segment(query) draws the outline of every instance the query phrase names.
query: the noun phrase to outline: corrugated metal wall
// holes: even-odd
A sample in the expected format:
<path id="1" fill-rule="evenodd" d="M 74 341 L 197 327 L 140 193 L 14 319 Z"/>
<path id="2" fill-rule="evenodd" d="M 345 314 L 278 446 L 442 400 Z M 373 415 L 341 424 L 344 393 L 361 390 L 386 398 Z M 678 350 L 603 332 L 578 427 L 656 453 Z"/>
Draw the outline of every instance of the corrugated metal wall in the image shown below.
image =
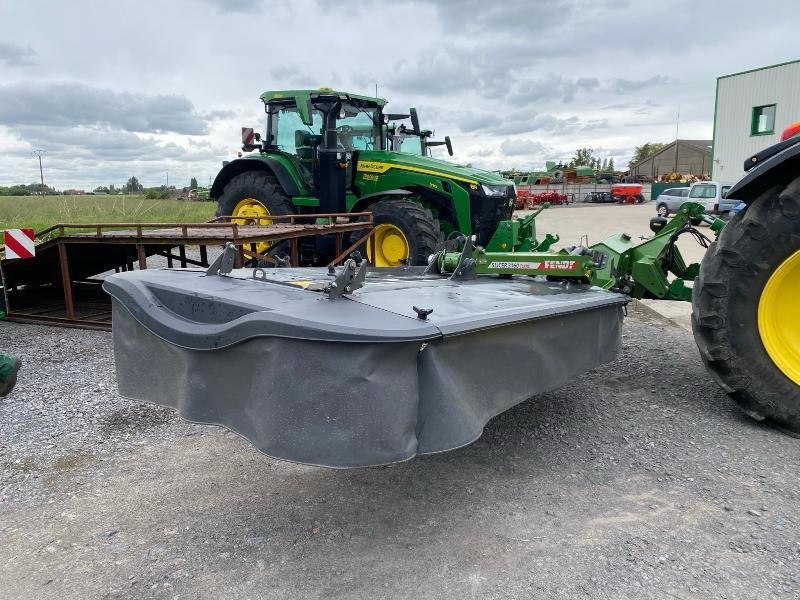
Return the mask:
<path id="1" fill-rule="evenodd" d="M 779 141 L 783 129 L 793 122 L 800 120 L 800 61 L 746 73 L 718 78 L 717 84 L 717 102 L 715 120 L 712 175 L 713 179 L 725 183 L 733 183 L 744 175 L 743 164 L 746 158 L 758 151 Z M 774 133 L 770 135 L 751 135 L 753 107 L 776 104 Z"/>

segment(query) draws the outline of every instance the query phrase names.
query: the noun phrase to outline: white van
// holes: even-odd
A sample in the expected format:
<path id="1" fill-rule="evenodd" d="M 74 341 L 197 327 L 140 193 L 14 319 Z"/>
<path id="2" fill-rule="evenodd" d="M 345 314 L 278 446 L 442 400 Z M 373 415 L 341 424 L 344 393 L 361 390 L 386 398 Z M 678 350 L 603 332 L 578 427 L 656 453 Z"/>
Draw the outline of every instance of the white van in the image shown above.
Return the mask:
<path id="1" fill-rule="evenodd" d="M 733 186 L 729 185 L 724 185 L 718 182 L 707 181 L 692 184 L 687 200 L 696 202 L 704 205 L 706 213 L 711 214 L 722 214 L 727 212 L 739 202 L 736 200 L 726 200 L 728 190 Z"/>

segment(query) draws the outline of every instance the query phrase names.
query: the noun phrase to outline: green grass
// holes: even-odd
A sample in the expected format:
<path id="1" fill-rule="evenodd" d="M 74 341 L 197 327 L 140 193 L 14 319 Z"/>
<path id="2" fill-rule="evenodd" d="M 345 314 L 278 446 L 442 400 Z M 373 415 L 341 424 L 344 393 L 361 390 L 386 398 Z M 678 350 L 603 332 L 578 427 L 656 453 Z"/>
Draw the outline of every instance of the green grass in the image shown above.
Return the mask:
<path id="1" fill-rule="evenodd" d="M 37 232 L 57 223 L 81 223 L 148 222 L 159 223 L 163 222 L 194 223 L 207 221 L 214 216 L 216 203 L 207 201 L 149 200 L 137 195 L 128 196 L 16 196 L 0 197 L 0 229 L 31 227 Z"/>

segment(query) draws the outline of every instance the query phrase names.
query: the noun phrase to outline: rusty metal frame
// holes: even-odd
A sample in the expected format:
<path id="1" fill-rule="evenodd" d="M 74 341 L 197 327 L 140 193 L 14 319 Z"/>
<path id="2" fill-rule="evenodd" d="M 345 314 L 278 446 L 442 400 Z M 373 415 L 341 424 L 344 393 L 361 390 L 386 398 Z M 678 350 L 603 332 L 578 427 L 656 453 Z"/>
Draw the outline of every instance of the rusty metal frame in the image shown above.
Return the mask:
<path id="1" fill-rule="evenodd" d="M 374 224 L 371 212 L 286 215 L 278 215 L 254 219 L 260 222 L 256 225 L 237 222 L 230 216 L 221 216 L 204 223 L 89 223 L 85 224 L 59 223 L 36 233 L 36 238 L 40 239 L 56 232 L 55 236 L 42 242 L 39 247 L 57 246 L 61 284 L 63 291 L 63 305 L 50 303 L 34 304 L 19 311 L 12 310 L 8 291 L 14 285 L 2 287 L 8 319 L 26 322 L 42 322 L 56 325 L 105 329 L 110 328 L 110 309 L 105 311 L 105 306 L 97 306 L 87 315 L 84 309 L 78 316 L 73 281 L 70 275 L 70 261 L 68 247 L 73 244 L 92 243 L 128 245 L 135 248 L 136 258 L 114 267 L 116 271 L 133 270 L 136 262 L 139 269 L 147 269 L 147 246 L 166 246 L 168 249 L 150 253 L 166 257 L 169 267 L 177 259 L 184 268 L 188 265 L 208 266 L 207 246 L 232 241 L 237 248 L 237 265 L 243 266 L 247 258 L 276 263 L 275 258 L 256 252 L 256 243 L 290 240 L 292 266 L 299 264 L 299 238 L 321 235 L 334 235 L 336 257 L 329 265 L 339 264 L 356 248 L 365 242 L 370 243 L 374 256 Z M 367 229 L 368 233 L 342 251 L 344 233 Z M 200 247 L 200 262 L 186 257 L 186 245 Z M 4 258 L 0 263 L 0 276 L 5 283 Z M 63 312 L 65 316 L 54 316 L 46 313 Z M 221 229 L 228 230 L 228 234 L 220 234 Z M 173 254 L 174 247 L 178 249 L 178 255 Z M 93 234 L 82 233 L 88 230 Z"/>

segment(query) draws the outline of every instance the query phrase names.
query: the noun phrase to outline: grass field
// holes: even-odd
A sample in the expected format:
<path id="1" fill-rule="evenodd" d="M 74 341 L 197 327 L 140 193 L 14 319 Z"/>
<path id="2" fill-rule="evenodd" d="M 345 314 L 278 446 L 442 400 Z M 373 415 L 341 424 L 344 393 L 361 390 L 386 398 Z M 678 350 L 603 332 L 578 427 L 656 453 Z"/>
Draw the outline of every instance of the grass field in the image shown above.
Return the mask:
<path id="1" fill-rule="evenodd" d="M 216 206 L 215 202 L 206 202 L 170 200 L 146 200 L 142 196 L 16 196 L 0 197 L 0 229 L 30 227 L 36 231 L 40 231 L 56 223 L 131 222 L 203 222 L 213 217 Z"/>

